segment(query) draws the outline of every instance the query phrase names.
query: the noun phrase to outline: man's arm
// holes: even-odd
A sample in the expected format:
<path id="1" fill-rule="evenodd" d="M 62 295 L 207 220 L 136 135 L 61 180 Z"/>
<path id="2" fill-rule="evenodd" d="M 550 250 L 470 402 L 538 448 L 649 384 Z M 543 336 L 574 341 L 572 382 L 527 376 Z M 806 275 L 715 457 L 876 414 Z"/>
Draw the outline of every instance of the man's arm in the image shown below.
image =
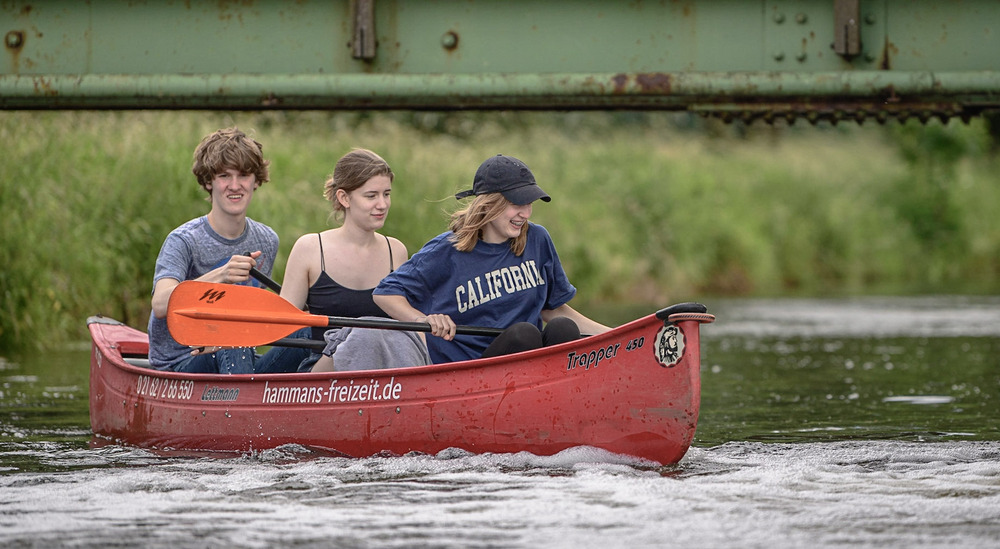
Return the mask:
<path id="1" fill-rule="evenodd" d="M 256 266 L 256 258 L 261 255 L 261 251 L 255 251 L 250 256 L 242 255 L 233 255 L 226 264 L 195 279 L 199 281 L 223 283 L 241 283 L 247 281 L 250 277 L 250 269 Z M 173 278 L 162 278 L 156 282 L 151 302 L 153 313 L 156 318 L 166 318 L 170 295 L 180 282 Z"/>

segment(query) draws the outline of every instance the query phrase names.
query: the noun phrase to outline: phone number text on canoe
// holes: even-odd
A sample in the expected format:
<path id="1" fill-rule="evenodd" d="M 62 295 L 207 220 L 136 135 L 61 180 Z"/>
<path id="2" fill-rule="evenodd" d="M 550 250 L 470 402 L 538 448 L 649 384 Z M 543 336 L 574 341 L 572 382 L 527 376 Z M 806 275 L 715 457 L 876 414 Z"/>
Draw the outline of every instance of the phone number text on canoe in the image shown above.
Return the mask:
<path id="1" fill-rule="evenodd" d="M 137 395 L 155 398 L 183 400 L 189 400 L 193 395 L 195 382 L 190 380 L 166 379 L 144 375 L 139 375 L 137 382 L 136 391 Z"/>

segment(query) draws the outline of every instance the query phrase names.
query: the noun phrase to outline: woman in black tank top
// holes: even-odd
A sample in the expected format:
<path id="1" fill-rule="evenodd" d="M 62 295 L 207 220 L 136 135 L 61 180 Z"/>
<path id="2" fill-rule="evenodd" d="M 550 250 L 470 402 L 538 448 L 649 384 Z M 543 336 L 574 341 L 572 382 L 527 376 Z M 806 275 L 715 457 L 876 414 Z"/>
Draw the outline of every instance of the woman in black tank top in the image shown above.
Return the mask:
<path id="1" fill-rule="evenodd" d="M 391 188 L 394 175 L 388 164 L 377 153 L 364 149 L 354 149 L 337 161 L 333 174 L 325 183 L 324 196 L 332 205 L 334 218 L 341 223 L 339 227 L 301 236 L 295 243 L 289 256 L 280 295 L 300 308 L 319 315 L 352 317 L 369 316 L 388 317 L 374 302 L 371 293 L 380 280 L 408 258 L 407 249 L 400 240 L 377 233 L 384 225 L 391 203 Z M 297 370 L 307 372 L 321 355 L 314 353 Z M 322 339 L 326 328 L 314 328 L 312 339 Z"/>
<path id="2" fill-rule="evenodd" d="M 321 270 L 316 280 L 309 288 L 306 303 L 309 313 L 327 316 L 360 317 L 365 316 L 389 317 L 373 302 L 372 293 L 374 287 L 363 289 L 355 289 L 346 287 L 340 284 L 330 276 L 326 270 L 325 255 L 323 251 L 322 234 L 316 234 L 317 240 Z M 392 254 L 392 244 L 388 237 L 384 237 L 389 259 L 389 273 L 394 270 Z M 312 332 L 312 339 L 322 339 L 327 327 L 313 327 Z"/>

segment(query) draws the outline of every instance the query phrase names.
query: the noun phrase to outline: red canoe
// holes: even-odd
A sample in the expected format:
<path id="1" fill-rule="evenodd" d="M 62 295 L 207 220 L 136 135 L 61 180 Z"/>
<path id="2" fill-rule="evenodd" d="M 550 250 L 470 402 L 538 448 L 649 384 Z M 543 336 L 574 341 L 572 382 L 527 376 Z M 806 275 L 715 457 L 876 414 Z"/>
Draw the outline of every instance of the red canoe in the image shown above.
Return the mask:
<path id="1" fill-rule="evenodd" d="M 144 367 L 148 346 L 147 334 L 102 316 L 87 319 L 93 343 L 90 382 L 90 418 L 94 435 L 118 442 L 158 449 L 246 452 L 296 444 L 354 457 L 415 452 L 433 454 L 451 447 L 478 453 L 510 453 L 524 451 L 547 456 L 575 446 L 591 446 L 664 464 L 675 463 L 683 457 L 694 437 L 700 405 L 700 364 L 699 325 L 715 320 L 702 305 L 681 303 L 599 335 L 564 344 L 512 355 L 449 364 L 349 372 L 251 375 L 215 375 L 163 372 Z"/>

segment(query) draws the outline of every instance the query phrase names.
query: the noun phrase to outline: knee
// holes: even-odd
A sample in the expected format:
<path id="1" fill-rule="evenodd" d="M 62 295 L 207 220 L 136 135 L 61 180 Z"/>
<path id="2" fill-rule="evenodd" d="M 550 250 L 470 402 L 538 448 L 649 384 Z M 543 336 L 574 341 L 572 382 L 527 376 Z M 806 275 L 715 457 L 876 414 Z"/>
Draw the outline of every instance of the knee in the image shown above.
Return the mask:
<path id="1" fill-rule="evenodd" d="M 542 338 L 541 333 L 535 325 L 525 322 L 521 322 L 513 325 L 504 330 L 485 351 L 482 356 L 485 357 L 497 356 L 515 353 L 538 348 L 542 346 Z"/>
<path id="2" fill-rule="evenodd" d="M 571 318 L 559 316 L 552 319 L 545 327 L 542 333 L 543 343 L 546 346 L 562 343 L 579 339 L 581 336 L 578 325 Z"/>
<path id="3" fill-rule="evenodd" d="M 509 327 L 505 332 L 510 340 L 514 342 L 521 342 L 526 349 L 541 347 L 541 333 L 535 325 L 527 322 L 519 322 Z"/>

